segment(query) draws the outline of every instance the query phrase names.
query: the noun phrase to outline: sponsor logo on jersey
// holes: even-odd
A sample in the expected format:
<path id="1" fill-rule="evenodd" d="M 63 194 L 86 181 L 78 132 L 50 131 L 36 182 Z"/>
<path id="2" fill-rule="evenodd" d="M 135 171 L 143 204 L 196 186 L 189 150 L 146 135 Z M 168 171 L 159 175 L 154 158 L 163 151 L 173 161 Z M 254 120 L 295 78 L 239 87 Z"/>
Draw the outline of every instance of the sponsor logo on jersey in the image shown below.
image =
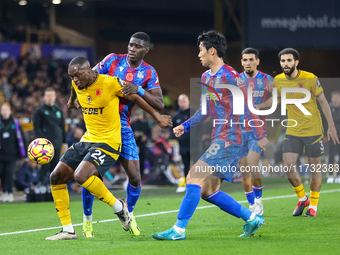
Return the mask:
<path id="1" fill-rule="evenodd" d="M 83 107 L 85 108 L 82 107 L 81 109 L 84 114 L 93 115 L 103 114 L 103 111 L 104 107 L 96 108 L 91 108 L 93 107 L 87 108 L 89 107 Z"/>
<path id="2" fill-rule="evenodd" d="M 92 101 L 92 100 L 91 96 L 88 96 L 87 98 L 87 102 L 89 105 Z"/>

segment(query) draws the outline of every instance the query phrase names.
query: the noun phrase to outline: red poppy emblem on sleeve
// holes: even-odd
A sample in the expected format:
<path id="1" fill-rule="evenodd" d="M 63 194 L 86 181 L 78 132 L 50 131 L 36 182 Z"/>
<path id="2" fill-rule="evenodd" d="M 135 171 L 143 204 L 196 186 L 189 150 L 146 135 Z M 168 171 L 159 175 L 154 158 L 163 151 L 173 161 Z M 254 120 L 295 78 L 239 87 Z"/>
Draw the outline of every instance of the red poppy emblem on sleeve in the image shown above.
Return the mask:
<path id="1" fill-rule="evenodd" d="M 300 83 L 299 86 L 299 88 L 303 88 L 303 84 Z"/>
<path id="2" fill-rule="evenodd" d="M 126 80 L 131 82 L 133 79 L 134 78 L 132 73 L 127 73 L 126 78 Z"/>
<path id="3" fill-rule="evenodd" d="M 96 96 L 100 96 L 102 93 L 103 92 L 99 89 L 97 89 L 96 92 Z"/>

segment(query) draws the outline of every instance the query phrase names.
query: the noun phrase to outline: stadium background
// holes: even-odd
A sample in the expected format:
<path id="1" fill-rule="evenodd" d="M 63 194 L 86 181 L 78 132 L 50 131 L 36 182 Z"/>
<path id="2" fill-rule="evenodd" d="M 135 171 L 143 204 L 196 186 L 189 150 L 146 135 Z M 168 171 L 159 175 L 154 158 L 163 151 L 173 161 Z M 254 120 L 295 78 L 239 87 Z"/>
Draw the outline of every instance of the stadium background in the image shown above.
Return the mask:
<path id="1" fill-rule="evenodd" d="M 287 18 L 311 15 L 317 17 L 322 17 L 326 15 L 340 19 L 335 11 L 339 5 L 337 1 L 333 0 L 324 1 L 323 8 L 316 4 L 320 1 L 311 0 L 306 6 L 304 1 L 288 1 L 275 3 L 275 8 L 265 1 L 207 0 L 188 1 L 174 0 L 165 2 L 153 0 L 145 1 L 86 0 L 82 1 L 70 0 L 62 0 L 61 4 L 55 5 L 46 0 L 28 0 L 26 6 L 19 6 L 17 0 L 2 0 L 1 5 L 1 21 L 2 27 L 7 23 L 13 28 L 23 25 L 32 28 L 39 28 L 44 21 L 46 29 L 50 28 L 59 32 L 61 39 L 67 44 L 72 44 L 60 27 L 71 29 L 85 36 L 89 40 L 84 40 L 76 46 L 91 46 L 94 50 L 94 57 L 95 63 L 111 52 L 124 53 L 131 34 L 137 31 L 146 31 L 150 36 L 155 47 L 146 55 L 146 61 L 154 66 L 159 74 L 162 87 L 167 89 L 173 99 L 182 92 L 189 93 L 187 85 L 190 77 L 199 77 L 204 70 L 197 59 L 196 37 L 201 31 L 214 28 L 225 34 L 228 42 L 228 48 L 225 60 L 241 72 L 240 59 L 240 50 L 246 46 L 253 46 L 261 50 L 261 62 L 260 69 L 265 72 L 274 75 L 281 71 L 277 59 L 277 52 L 284 47 L 294 47 L 298 44 L 293 38 L 297 36 L 307 39 L 300 40 L 297 48 L 301 54 L 300 68 L 316 73 L 320 77 L 336 77 L 339 54 L 339 34 L 340 27 L 330 28 L 299 28 L 295 31 L 284 34 L 286 29 L 277 27 L 269 30 L 259 27 L 261 17 L 272 17 Z M 277 38 L 269 44 L 266 36 L 254 36 L 254 32 L 262 35 L 267 32 L 267 36 Z M 325 88 L 328 98 L 331 88 Z M 312 41 L 310 37 L 315 37 L 319 39 Z M 328 33 L 334 35 L 329 38 Z M 322 43 L 329 40 L 328 44 Z"/>
<path id="2" fill-rule="evenodd" d="M 67 109 L 66 103 L 68 98 L 70 80 L 67 74 L 67 62 L 76 55 L 85 54 L 94 65 L 109 53 L 125 53 L 130 35 L 137 31 L 145 31 L 150 35 L 152 43 L 151 49 L 145 58 L 146 62 L 154 66 L 158 73 L 163 91 L 170 99 L 172 111 L 162 111 L 172 115 L 177 106 L 177 96 L 183 93 L 191 95 L 191 104 L 197 109 L 200 98 L 190 91 L 190 78 L 199 78 L 206 69 L 198 61 L 196 40 L 199 33 L 211 29 L 215 29 L 226 35 L 228 46 L 225 61 L 241 73 L 240 54 L 244 47 L 256 47 L 260 52 L 260 70 L 274 76 L 281 72 L 277 55 L 278 51 L 285 47 L 294 47 L 299 50 L 301 57 L 299 68 L 315 73 L 319 77 L 334 78 L 321 80 L 327 97 L 330 101 L 330 92 L 336 90 L 340 40 L 340 18 L 335 11 L 340 8 L 339 1 L 327 0 L 321 9 L 317 0 L 309 1 L 307 7 L 302 0 L 297 1 L 289 0 L 282 3 L 269 3 L 264 0 L 255 1 L 215 0 L 182 1 L 178 0 L 163 2 L 152 0 L 147 1 L 77 0 L 30 0 L 26 1 L 4 0 L 0 2 L 0 59 L 3 72 L 5 63 L 17 62 L 9 78 L 9 89 L 13 91 L 7 99 L 13 104 L 15 117 L 21 118 L 25 132 L 31 130 L 33 126 L 31 121 L 34 109 L 41 104 L 43 87 L 54 86 L 58 93 L 57 102 L 62 109 L 68 124 L 76 124 L 81 121 L 82 117 L 79 111 Z M 267 159 L 273 158 L 273 152 L 276 146 L 275 142 L 280 133 L 280 124 L 273 128 L 268 128 L 268 136 L 273 143 L 266 155 Z M 23 75 L 20 66 L 31 62 L 28 55 L 39 60 L 39 68 L 29 72 L 27 67 Z M 3 85 L 0 91 L 0 102 L 6 101 L 6 92 Z M 279 106 L 272 117 L 284 119 L 279 113 Z M 40 82 L 35 80 L 37 76 L 42 76 Z M 28 140 L 32 140 L 33 134 L 29 133 Z"/>

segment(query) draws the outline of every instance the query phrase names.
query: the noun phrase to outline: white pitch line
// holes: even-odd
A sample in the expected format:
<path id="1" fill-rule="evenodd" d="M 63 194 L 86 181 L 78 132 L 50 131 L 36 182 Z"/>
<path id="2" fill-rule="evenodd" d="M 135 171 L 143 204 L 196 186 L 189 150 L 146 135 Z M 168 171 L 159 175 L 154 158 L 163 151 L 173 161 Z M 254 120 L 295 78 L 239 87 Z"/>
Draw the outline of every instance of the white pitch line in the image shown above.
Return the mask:
<path id="1" fill-rule="evenodd" d="M 0 233 L 0 236 L 4 236 L 9 235 L 27 233 L 41 231 L 56 229 L 60 229 L 62 227 L 60 226 L 57 227 L 43 228 L 28 230 L 12 232 L 4 233 Z M 167 214 L 172 213 L 180 211 L 178 209 L 176 210 L 166 211 L 153 213 L 138 215 L 134 217 L 146 217 L 158 215 Z M 287 198 L 296 197 L 296 193 L 291 195 L 286 195 L 270 197 L 262 198 L 262 200 L 270 200 L 283 198 Z M 117 218 L 113 219 L 109 219 L 98 221 L 94 221 L 93 224 L 100 223 L 116 221 L 119 219 Z M 340 189 L 332 189 L 334 190 L 328 190 L 322 191 L 319 193 L 329 193 L 340 192 Z M 204 209 L 208 208 L 217 207 L 214 205 L 210 205 L 208 206 L 204 206 L 198 207 L 195 209 Z M 243 201 L 238 201 L 238 203 L 246 203 L 249 201 L 245 200 L 241 200 Z M 73 224 L 73 226 L 79 226 L 83 225 L 83 223 L 79 223 L 77 224 Z M 307 195 L 310 193 L 306 193 Z"/>

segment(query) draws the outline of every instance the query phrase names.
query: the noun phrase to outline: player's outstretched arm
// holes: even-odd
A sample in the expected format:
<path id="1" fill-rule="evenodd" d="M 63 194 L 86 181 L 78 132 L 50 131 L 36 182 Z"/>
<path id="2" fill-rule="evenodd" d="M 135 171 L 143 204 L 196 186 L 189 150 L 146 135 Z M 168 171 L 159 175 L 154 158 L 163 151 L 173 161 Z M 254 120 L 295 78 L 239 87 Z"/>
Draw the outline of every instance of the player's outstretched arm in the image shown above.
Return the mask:
<path id="1" fill-rule="evenodd" d="M 69 109 L 75 108 L 78 109 L 80 105 L 79 106 L 79 102 L 78 102 L 76 93 L 73 87 L 71 85 L 71 90 L 69 99 L 67 105 Z"/>
<path id="2" fill-rule="evenodd" d="M 332 139 L 332 141 L 333 141 L 335 145 L 336 143 L 340 144 L 337 132 L 335 126 L 330 108 L 326 98 L 325 97 L 324 93 L 321 93 L 321 94 L 317 96 L 317 99 L 325 116 L 328 123 L 328 130 L 327 132 L 328 140 Z"/>
<path id="3" fill-rule="evenodd" d="M 124 95 L 137 94 L 143 97 L 143 99 L 153 107 L 159 111 L 163 110 L 164 106 L 164 102 L 163 98 L 162 91 L 160 88 L 156 88 L 149 91 L 144 90 L 142 87 L 136 85 L 131 83 L 132 82 L 126 82 L 123 89 L 122 88 L 122 92 Z"/>
<path id="4" fill-rule="evenodd" d="M 160 127 L 163 128 L 172 127 L 172 123 L 171 116 L 167 115 L 161 115 L 141 97 L 138 95 L 134 94 L 124 96 L 126 99 L 135 103 L 144 110 L 153 116 L 157 122 Z"/>

